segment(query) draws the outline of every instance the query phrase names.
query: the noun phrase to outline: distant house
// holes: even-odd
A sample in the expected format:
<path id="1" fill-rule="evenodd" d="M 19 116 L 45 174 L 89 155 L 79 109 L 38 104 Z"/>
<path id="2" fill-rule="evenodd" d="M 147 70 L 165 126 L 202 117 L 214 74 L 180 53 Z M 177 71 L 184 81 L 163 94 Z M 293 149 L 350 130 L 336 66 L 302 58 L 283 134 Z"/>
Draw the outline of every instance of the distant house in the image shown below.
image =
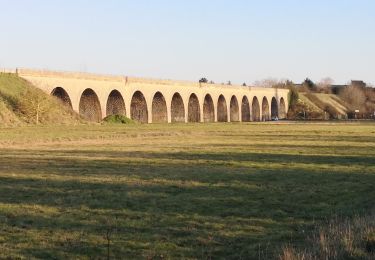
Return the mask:
<path id="1" fill-rule="evenodd" d="M 365 88 L 367 86 L 365 82 L 360 80 L 352 80 L 351 83 L 351 85 L 356 87 Z"/>
<path id="2" fill-rule="evenodd" d="M 358 80 L 352 80 L 350 84 L 352 86 L 358 87 L 361 88 L 365 88 L 367 85 L 364 81 Z M 341 90 L 349 86 L 350 85 L 333 85 L 331 86 L 332 90 L 333 95 L 334 94 L 338 94 L 340 91 Z"/>
<path id="3" fill-rule="evenodd" d="M 340 91 L 345 88 L 349 86 L 347 85 L 331 85 L 332 93 L 337 95 L 337 93 L 338 95 Z"/>
<path id="4" fill-rule="evenodd" d="M 303 84 L 294 83 L 293 86 L 298 89 L 299 88 L 303 86 Z"/>

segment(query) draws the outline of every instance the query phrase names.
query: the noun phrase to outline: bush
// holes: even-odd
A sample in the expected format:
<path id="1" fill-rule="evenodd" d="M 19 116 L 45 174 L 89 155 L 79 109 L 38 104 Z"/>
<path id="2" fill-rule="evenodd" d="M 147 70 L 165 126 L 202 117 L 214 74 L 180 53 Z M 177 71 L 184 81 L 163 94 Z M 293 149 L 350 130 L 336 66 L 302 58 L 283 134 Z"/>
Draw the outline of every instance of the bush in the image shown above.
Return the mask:
<path id="1" fill-rule="evenodd" d="M 131 119 L 130 119 L 123 115 L 111 115 L 106 117 L 102 120 L 106 123 L 115 124 L 134 124 L 135 122 Z"/>

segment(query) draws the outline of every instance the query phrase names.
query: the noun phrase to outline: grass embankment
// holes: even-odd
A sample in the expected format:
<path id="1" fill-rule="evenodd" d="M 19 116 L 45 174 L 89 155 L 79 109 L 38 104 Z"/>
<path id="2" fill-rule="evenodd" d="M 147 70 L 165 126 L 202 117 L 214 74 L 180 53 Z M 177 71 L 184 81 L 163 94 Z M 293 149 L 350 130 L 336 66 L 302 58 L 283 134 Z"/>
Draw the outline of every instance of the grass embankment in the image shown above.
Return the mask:
<path id="1" fill-rule="evenodd" d="M 14 74 L 0 73 L 0 125 L 10 125 L 35 124 L 73 124 L 79 122 L 79 116 L 75 114 L 72 110 L 56 98 L 48 95 L 39 89 L 36 88 L 26 81 Z"/>
<path id="2" fill-rule="evenodd" d="M 306 104 L 306 109 L 308 113 L 321 114 L 321 117 L 323 120 L 326 112 L 329 117 L 324 119 L 328 119 L 342 119 L 346 118 L 347 114 L 349 111 L 345 102 L 341 100 L 338 96 L 333 94 L 313 93 L 300 93 L 300 98 L 302 102 Z"/>
<path id="3" fill-rule="evenodd" d="M 279 257 L 285 245 L 290 244 L 297 250 L 309 247 L 308 237 L 315 233 L 314 228 L 337 216 L 344 218 L 369 214 L 375 202 L 375 124 L 284 124 L 254 124 L 136 125 L 83 126 L 0 128 L 0 256 L 7 258 L 105 258 L 109 255 L 115 258 L 180 258 L 270 259 Z M 361 255 L 367 248 L 361 248 Z"/>

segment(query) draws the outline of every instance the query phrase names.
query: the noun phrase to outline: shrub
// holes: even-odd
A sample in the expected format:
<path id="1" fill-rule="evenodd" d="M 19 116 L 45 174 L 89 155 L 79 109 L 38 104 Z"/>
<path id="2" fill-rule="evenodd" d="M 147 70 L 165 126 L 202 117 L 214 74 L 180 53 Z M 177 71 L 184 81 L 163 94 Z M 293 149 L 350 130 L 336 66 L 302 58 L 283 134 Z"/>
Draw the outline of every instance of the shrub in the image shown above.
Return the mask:
<path id="1" fill-rule="evenodd" d="M 130 119 L 123 115 L 110 115 L 106 117 L 102 120 L 106 123 L 115 124 L 134 124 L 135 122 L 131 119 Z"/>
<path id="2" fill-rule="evenodd" d="M 199 82 L 200 83 L 207 83 L 208 82 L 207 78 L 204 78 L 204 77 L 200 79 Z"/>

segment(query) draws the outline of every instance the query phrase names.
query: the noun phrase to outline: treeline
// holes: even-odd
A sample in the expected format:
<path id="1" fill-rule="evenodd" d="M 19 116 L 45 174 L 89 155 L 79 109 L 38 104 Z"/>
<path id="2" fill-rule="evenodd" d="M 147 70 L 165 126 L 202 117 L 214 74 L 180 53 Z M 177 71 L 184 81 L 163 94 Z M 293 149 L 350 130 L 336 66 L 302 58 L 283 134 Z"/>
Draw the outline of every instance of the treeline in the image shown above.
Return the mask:
<path id="1" fill-rule="evenodd" d="M 368 86 L 365 82 L 361 81 L 352 81 L 345 85 L 333 85 L 332 80 L 328 79 L 322 80 L 320 83 L 316 84 L 312 81 L 310 79 L 306 79 L 301 85 L 296 85 L 299 92 L 310 93 L 318 93 L 333 94 L 340 98 L 336 100 L 347 108 L 348 112 L 347 117 L 350 119 L 373 119 L 375 115 L 375 88 L 372 86 Z"/>
<path id="2" fill-rule="evenodd" d="M 346 102 L 350 111 L 349 116 L 350 118 L 369 119 L 375 117 L 375 88 L 353 84 L 352 84 L 338 90 L 338 95 L 342 100 Z"/>
<path id="3" fill-rule="evenodd" d="M 260 86 L 279 88 L 290 88 L 289 107 L 288 119 L 339 119 L 337 110 L 335 107 L 325 104 L 314 95 L 319 93 L 326 94 L 333 94 L 332 98 L 338 103 L 347 109 L 347 115 L 343 118 L 352 119 L 375 119 L 375 88 L 362 81 L 352 81 L 345 85 L 334 85 L 332 79 L 326 78 L 317 83 L 308 78 L 306 78 L 300 85 L 288 80 L 283 80 L 281 81 L 269 79 L 256 83 Z M 323 110 L 323 112 L 313 111 L 300 98 L 300 93 L 302 93 L 313 103 Z"/>

